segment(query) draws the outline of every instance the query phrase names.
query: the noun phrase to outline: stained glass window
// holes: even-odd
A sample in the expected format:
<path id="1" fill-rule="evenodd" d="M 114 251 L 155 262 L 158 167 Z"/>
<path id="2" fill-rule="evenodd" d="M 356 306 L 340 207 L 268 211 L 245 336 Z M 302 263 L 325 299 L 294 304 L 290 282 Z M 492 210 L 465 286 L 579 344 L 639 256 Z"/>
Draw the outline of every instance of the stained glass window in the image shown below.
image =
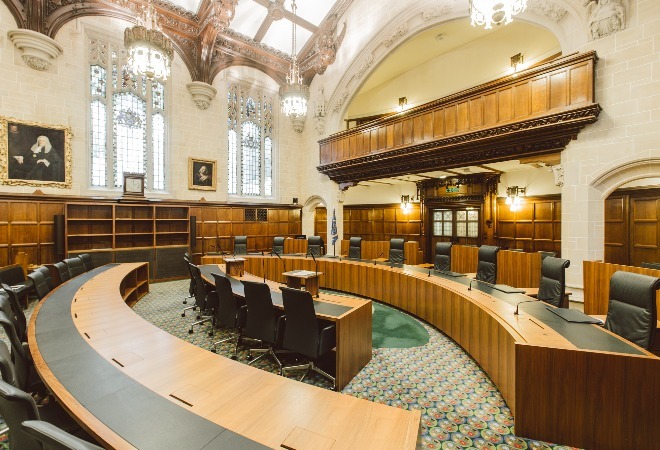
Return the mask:
<path id="1" fill-rule="evenodd" d="M 166 86 L 157 80 L 151 81 L 128 70 L 126 64 L 126 53 L 121 43 L 108 42 L 93 36 L 89 42 L 90 98 L 90 125 L 91 185 L 102 187 L 121 187 L 123 183 L 123 172 L 146 173 L 146 188 L 163 191 L 166 187 L 165 164 L 166 135 L 165 130 L 167 118 L 165 107 Z"/>
<path id="2" fill-rule="evenodd" d="M 228 90 L 228 193 L 232 195 L 255 197 L 272 197 L 274 186 L 273 176 L 274 156 L 272 99 L 266 93 L 240 83 L 229 82 Z"/>

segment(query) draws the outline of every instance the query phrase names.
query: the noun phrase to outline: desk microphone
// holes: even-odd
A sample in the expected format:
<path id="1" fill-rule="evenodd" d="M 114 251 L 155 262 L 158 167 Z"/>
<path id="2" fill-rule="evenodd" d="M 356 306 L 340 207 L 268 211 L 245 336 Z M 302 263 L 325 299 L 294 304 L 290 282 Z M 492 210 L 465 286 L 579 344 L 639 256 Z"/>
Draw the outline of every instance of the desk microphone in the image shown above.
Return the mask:
<path id="1" fill-rule="evenodd" d="M 472 282 L 476 280 L 475 279 L 471 279 L 469 284 L 468 291 L 471 291 L 472 289 Z"/>
<path id="2" fill-rule="evenodd" d="M 519 309 L 519 305 L 524 303 L 535 302 L 539 300 L 534 299 L 532 300 L 528 300 L 517 303 L 515 313 L 514 311 L 514 315 L 520 315 Z"/>
<path id="3" fill-rule="evenodd" d="M 317 283 L 319 282 L 318 277 L 318 265 L 317 260 L 316 260 L 313 252 L 312 251 L 311 255 L 314 261 L 315 265 L 315 275 L 317 279 Z M 319 294 L 318 291 L 316 297 L 319 298 Z"/>
<path id="4" fill-rule="evenodd" d="M 263 282 L 266 283 L 265 269 L 264 266 L 265 258 L 263 258 L 264 254 L 264 253 L 263 249 L 261 252 L 262 260 L 262 268 L 263 278 Z"/>
<path id="5" fill-rule="evenodd" d="M 382 255 L 383 257 L 384 252 L 381 252 L 379 256 L 375 259 L 374 260 L 374 265 L 376 265 L 377 261 L 377 259 L 381 257 Z"/>
<path id="6" fill-rule="evenodd" d="M 432 276 L 431 275 L 431 269 L 429 269 L 428 273 L 428 277 Z"/>

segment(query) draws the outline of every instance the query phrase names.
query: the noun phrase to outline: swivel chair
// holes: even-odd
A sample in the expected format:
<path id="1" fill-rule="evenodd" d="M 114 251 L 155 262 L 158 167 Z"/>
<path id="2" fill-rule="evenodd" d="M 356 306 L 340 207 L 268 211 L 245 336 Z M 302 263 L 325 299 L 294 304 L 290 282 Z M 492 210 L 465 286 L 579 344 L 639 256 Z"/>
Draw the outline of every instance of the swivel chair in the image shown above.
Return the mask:
<path id="1" fill-rule="evenodd" d="M 405 260 L 404 247 L 404 239 L 398 238 L 391 238 L 390 243 L 389 256 L 388 261 L 394 264 L 403 264 Z"/>
<path id="2" fill-rule="evenodd" d="M 351 237 L 349 241 L 349 246 L 348 259 L 361 259 L 361 247 L 362 237 Z"/>
<path id="3" fill-rule="evenodd" d="M 63 283 L 71 279 L 71 277 L 67 264 L 64 262 L 58 262 L 54 264 L 54 265 L 59 275 L 61 283 Z"/>
<path id="4" fill-rule="evenodd" d="M 55 281 L 52 277 L 49 268 L 45 266 L 39 266 L 32 272 L 40 272 L 43 276 L 47 283 L 49 290 L 53 290 L 56 286 Z"/>
<path id="5" fill-rule="evenodd" d="M 44 298 L 50 291 L 47 281 L 41 271 L 33 271 L 32 273 L 28 274 L 28 278 L 31 280 L 38 298 L 40 300 Z"/>
<path id="6" fill-rule="evenodd" d="M 226 276 L 212 272 L 215 282 L 215 288 L 218 298 L 218 305 L 216 309 L 216 316 L 215 325 L 233 329 L 237 329 L 237 333 L 234 335 L 213 343 L 212 352 L 217 352 L 217 345 L 224 342 L 230 341 L 234 340 L 234 349 L 232 359 L 236 359 L 238 347 L 241 341 L 242 331 L 245 326 L 246 320 L 246 308 L 244 300 L 234 295 L 232 289 L 230 280 Z"/>
<path id="7" fill-rule="evenodd" d="M 497 254 L 500 248 L 495 246 L 482 245 L 479 249 L 478 254 L 478 262 L 476 276 L 477 280 L 486 282 L 492 284 L 496 284 L 497 274 Z"/>
<path id="8" fill-rule="evenodd" d="M 282 364 L 277 355 L 275 349 L 280 347 L 285 326 L 283 313 L 273 306 L 270 289 L 265 283 L 246 281 L 241 281 L 244 286 L 245 299 L 247 307 L 247 317 L 245 327 L 243 331 L 243 336 L 260 341 L 268 347 L 264 348 L 249 349 L 249 366 L 268 355 L 278 366 L 280 375 L 282 372 Z M 251 359 L 253 353 L 262 353 L 258 358 Z"/>
<path id="9" fill-rule="evenodd" d="M 310 236 L 308 239 L 308 244 L 307 255 L 313 255 L 316 257 L 322 256 L 323 239 L 319 236 Z"/>
<path id="10" fill-rule="evenodd" d="M 199 308 L 196 321 L 191 324 L 188 332 L 192 335 L 195 325 L 200 325 L 207 322 L 212 322 L 212 327 L 215 320 L 215 310 L 217 306 L 217 294 L 212 286 L 208 285 L 203 281 L 199 267 L 191 263 L 189 265 L 193 277 L 195 281 L 195 290 L 194 294 L 195 298 L 195 305 L 192 307 L 185 308 L 181 316 L 185 318 L 185 311 L 189 309 L 194 309 Z"/>
<path id="11" fill-rule="evenodd" d="M 234 254 L 237 255 L 246 255 L 247 253 L 247 236 L 235 236 L 234 243 Z"/>
<path id="12" fill-rule="evenodd" d="M 22 422 L 21 427 L 24 433 L 34 438 L 40 446 L 36 449 L 43 450 L 103 450 L 102 447 L 97 446 L 85 440 L 79 438 L 63 430 L 48 422 L 40 420 L 29 420 Z"/>
<path id="13" fill-rule="evenodd" d="M 541 279 L 537 297 L 540 300 L 544 302 L 560 308 L 568 308 L 568 303 L 565 298 L 565 269 L 570 266 L 570 261 L 549 256 L 542 260 L 541 275 Z"/>
<path id="14" fill-rule="evenodd" d="M 183 257 L 184 263 L 188 272 L 190 280 L 188 292 L 188 296 L 183 299 L 183 304 L 187 304 L 189 299 L 194 297 L 195 289 L 195 281 L 192 273 L 189 266 L 192 262 L 190 255 L 186 252 Z M 187 309 L 195 309 L 196 307 L 186 308 Z M 184 311 L 185 313 L 185 308 Z"/>
<path id="15" fill-rule="evenodd" d="M 27 342 L 27 320 L 22 308 L 19 303 L 19 298 L 17 293 L 9 286 L 3 283 L 0 285 L 4 290 L 8 298 L 11 312 L 12 313 L 10 317 L 16 328 L 16 334 L 20 342 Z"/>
<path id="16" fill-rule="evenodd" d="M 77 256 L 82 260 L 85 272 L 87 272 L 95 268 L 92 259 L 91 255 L 88 253 L 84 253 Z"/>
<path id="17" fill-rule="evenodd" d="M 312 296 L 309 292 L 285 287 L 281 287 L 284 309 L 286 317 L 286 326 L 283 343 L 283 348 L 307 357 L 310 361 L 306 364 L 284 367 L 283 372 L 295 370 L 306 370 L 300 381 L 303 381 L 310 371 L 314 371 L 330 380 L 333 384 L 333 391 L 335 387 L 335 378 L 317 366 L 317 362 L 334 348 L 336 344 L 336 327 L 333 323 L 316 318 Z"/>
<path id="18" fill-rule="evenodd" d="M 85 271 L 82 260 L 76 257 L 77 258 L 72 258 L 64 259 L 63 261 L 66 265 L 69 271 L 70 277 L 72 278 L 84 273 Z"/>
<path id="19" fill-rule="evenodd" d="M 656 292 L 660 287 L 660 279 L 645 275 L 621 271 L 616 271 L 611 277 L 608 311 L 604 327 L 608 330 L 646 349 L 652 348 L 657 326 Z"/>
<path id="20" fill-rule="evenodd" d="M 11 375 L 7 375 L 4 379 L 20 389 L 27 390 L 42 389 L 42 384 L 32 369 L 33 364 L 28 355 L 27 344 L 22 342 L 18 337 L 16 333 L 16 329 L 10 317 L 0 307 L 0 326 L 5 333 L 10 343 L 11 348 L 11 352 L 9 360 L 4 360 L 0 365 L 5 366 L 4 372 L 11 371 Z M 0 355 L 0 358 L 5 357 Z"/>
<path id="21" fill-rule="evenodd" d="M 285 238 L 283 237 L 274 237 L 273 240 L 273 245 L 272 249 L 271 254 L 277 254 L 281 255 L 284 254 L 284 246 Z"/>
<path id="22" fill-rule="evenodd" d="M 539 251 L 538 253 L 540 254 L 542 262 L 546 257 L 556 257 L 556 253 L 555 252 Z"/>
<path id="23" fill-rule="evenodd" d="M 451 256 L 452 242 L 438 242 L 435 246 L 434 266 L 434 270 L 439 271 L 451 271 Z"/>

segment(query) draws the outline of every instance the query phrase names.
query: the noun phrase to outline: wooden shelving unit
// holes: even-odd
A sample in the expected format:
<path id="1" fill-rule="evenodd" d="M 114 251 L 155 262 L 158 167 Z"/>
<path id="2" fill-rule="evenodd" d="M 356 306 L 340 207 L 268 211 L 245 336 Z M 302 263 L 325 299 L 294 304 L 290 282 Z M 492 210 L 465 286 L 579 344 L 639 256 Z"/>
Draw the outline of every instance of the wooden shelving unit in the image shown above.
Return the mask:
<path id="1" fill-rule="evenodd" d="M 145 295 L 149 292 L 149 270 L 148 263 L 145 263 L 126 275 L 120 284 L 120 292 L 122 297 L 128 306 L 132 306 Z"/>

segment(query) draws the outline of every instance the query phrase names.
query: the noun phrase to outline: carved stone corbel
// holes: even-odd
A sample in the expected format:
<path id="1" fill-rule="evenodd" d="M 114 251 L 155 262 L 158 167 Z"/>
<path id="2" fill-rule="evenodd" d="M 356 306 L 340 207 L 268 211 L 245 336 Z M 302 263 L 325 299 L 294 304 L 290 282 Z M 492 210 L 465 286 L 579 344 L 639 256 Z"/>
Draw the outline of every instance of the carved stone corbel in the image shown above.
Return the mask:
<path id="1" fill-rule="evenodd" d="M 548 169 L 553 173 L 554 177 L 555 185 L 561 188 L 564 184 L 564 169 L 562 165 L 560 164 L 556 164 L 558 165 L 549 166 Z"/>
<path id="2" fill-rule="evenodd" d="M 189 92 L 192 96 L 193 100 L 198 108 L 202 110 L 206 110 L 215 96 L 217 91 L 213 86 L 207 83 L 200 81 L 194 81 L 186 85 Z"/>
<path id="3" fill-rule="evenodd" d="M 56 41 L 42 33 L 26 29 L 18 29 L 16 30 L 10 30 L 7 35 L 17 49 L 21 51 L 23 60 L 30 68 L 40 71 L 47 71 L 59 55 L 63 53 L 63 49 Z"/>

